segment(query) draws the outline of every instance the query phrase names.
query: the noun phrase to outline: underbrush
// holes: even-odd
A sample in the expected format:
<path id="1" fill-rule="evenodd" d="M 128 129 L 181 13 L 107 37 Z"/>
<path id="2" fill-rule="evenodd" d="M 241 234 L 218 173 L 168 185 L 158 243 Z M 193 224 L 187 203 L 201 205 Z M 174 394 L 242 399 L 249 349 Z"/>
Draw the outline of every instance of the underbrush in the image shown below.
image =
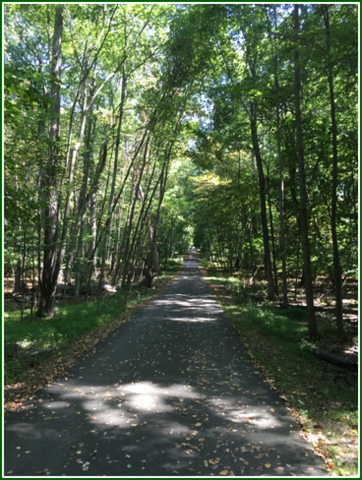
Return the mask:
<path id="1" fill-rule="evenodd" d="M 319 322 L 319 341 L 311 342 L 308 338 L 308 332 L 306 311 L 298 308 L 283 309 L 268 305 L 268 302 L 255 301 L 255 292 L 240 287 L 240 282 L 234 277 L 223 277 L 222 272 L 211 271 L 204 273 L 208 282 L 213 289 L 230 321 L 240 334 L 241 340 L 255 361 L 262 369 L 267 380 L 273 388 L 277 390 L 302 427 L 303 434 L 314 446 L 317 452 L 324 457 L 326 464 L 333 475 L 353 476 L 358 474 L 358 376 L 357 372 L 332 365 L 315 357 L 312 350 L 312 346 L 332 347 L 337 341 L 332 318 L 325 318 Z M 355 330 L 347 330 L 348 340 L 345 344 L 346 348 L 357 341 Z"/>

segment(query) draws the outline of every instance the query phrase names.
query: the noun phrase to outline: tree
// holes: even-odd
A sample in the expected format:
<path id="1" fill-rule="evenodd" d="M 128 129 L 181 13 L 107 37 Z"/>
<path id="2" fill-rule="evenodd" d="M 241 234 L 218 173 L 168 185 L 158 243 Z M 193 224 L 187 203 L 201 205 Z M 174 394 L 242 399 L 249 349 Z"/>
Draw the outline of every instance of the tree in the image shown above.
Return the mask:
<path id="1" fill-rule="evenodd" d="M 55 11 L 53 40 L 52 47 L 51 69 L 50 71 L 51 79 L 49 127 L 49 155 L 43 170 L 41 187 L 44 192 L 44 196 L 42 200 L 44 204 L 44 250 L 42 274 L 40 282 L 40 297 L 38 311 L 38 316 L 43 316 L 52 317 L 55 312 L 55 296 L 58 277 L 62 260 L 62 256 L 59 252 L 59 225 L 58 221 L 59 217 L 59 212 L 57 203 L 58 199 L 58 162 L 60 151 L 59 141 L 60 137 L 60 91 L 62 48 L 63 20 L 63 5 L 58 5 Z"/>
<path id="2" fill-rule="evenodd" d="M 333 159 L 332 164 L 331 214 L 331 226 L 333 250 L 334 281 L 336 304 L 336 320 L 338 335 L 343 340 L 346 338 L 343 325 L 342 290 L 342 284 L 340 258 L 338 243 L 337 226 L 337 199 L 338 177 L 338 148 L 337 139 L 338 135 L 337 128 L 335 97 L 334 79 L 332 58 L 331 45 L 330 17 L 329 13 L 330 5 L 321 5 L 322 12 L 325 26 L 327 55 L 327 76 L 330 98 L 331 126 Z"/>
<path id="3" fill-rule="evenodd" d="M 255 273 L 264 263 L 266 296 L 274 300 L 281 274 L 284 307 L 287 303 L 292 281 L 307 288 L 311 335 L 316 334 L 312 310 L 314 277 L 321 281 L 333 280 L 337 302 L 337 328 L 342 337 L 342 278 L 356 275 L 358 226 L 357 83 L 357 10 L 354 5 L 319 6 L 217 5 L 96 4 L 32 5 L 5 5 L 4 97 L 5 123 L 5 259 L 7 271 L 16 276 L 16 289 L 41 282 L 40 315 L 53 316 L 58 278 L 77 302 L 82 292 L 101 294 L 105 281 L 128 288 L 149 270 L 156 272 L 174 255 L 193 243 L 223 266 L 255 281 Z"/>
<path id="4" fill-rule="evenodd" d="M 269 40 L 272 45 L 272 69 L 274 78 L 275 98 L 276 135 L 277 145 L 277 151 L 279 163 L 279 177 L 280 199 L 280 244 L 282 267 L 282 302 L 283 308 L 287 308 L 288 304 L 286 258 L 285 222 L 285 193 L 284 170 L 284 165 L 282 147 L 281 115 L 280 111 L 281 105 L 281 95 L 279 83 L 278 66 L 278 53 L 275 47 L 275 36 L 273 33 L 273 27 L 272 22 L 274 22 L 274 28 L 278 29 L 277 7 L 273 6 L 270 21 L 268 18 Z"/>
<path id="5" fill-rule="evenodd" d="M 294 23 L 295 33 L 294 56 L 294 87 L 295 109 L 296 137 L 296 143 L 298 159 L 300 198 L 300 219 L 303 251 L 303 255 L 306 295 L 308 319 L 308 332 L 310 337 L 317 337 L 317 325 L 315 316 L 311 260 L 309 242 L 308 209 L 307 211 L 308 198 L 306 186 L 306 179 L 304 159 L 304 152 L 300 98 L 301 93 L 300 66 L 300 57 L 299 36 L 300 32 L 299 5 L 294 5 Z"/>

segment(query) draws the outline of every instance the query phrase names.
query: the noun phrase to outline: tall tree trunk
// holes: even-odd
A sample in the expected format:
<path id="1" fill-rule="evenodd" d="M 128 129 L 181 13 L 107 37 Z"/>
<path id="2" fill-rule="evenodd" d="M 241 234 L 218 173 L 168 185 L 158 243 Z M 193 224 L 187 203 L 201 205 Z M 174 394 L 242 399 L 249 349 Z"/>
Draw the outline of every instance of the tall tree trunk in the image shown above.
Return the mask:
<path id="1" fill-rule="evenodd" d="M 138 155 L 141 150 L 148 133 L 147 129 L 144 129 L 141 139 L 131 159 L 121 186 L 117 194 L 114 199 L 113 204 L 110 209 L 109 213 L 105 220 L 104 226 L 101 225 L 101 222 L 96 226 L 97 230 L 97 237 L 93 245 L 92 251 L 89 258 L 89 261 L 93 260 L 95 255 L 107 229 L 111 221 L 113 213 L 115 209 L 118 204 L 120 199 L 124 192 L 130 174 L 133 169 L 135 161 Z M 104 210 L 104 206 L 105 202 L 103 202 L 100 213 L 98 217 L 102 216 Z"/>
<path id="2" fill-rule="evenodd" d="M 267 166 L 267 175 L 266 179 L 267 191 L 267 199 L 269 214 L 270 230 L 270 234 L 272 250 L 272 268 L 274 276 L 275 293 L 277 297 L 279 297 L 278 282 L 277 268 L 276 261 L 276 249 L 275 242 L 274 225 L 272 207 L 270 188 L 270 183 L 269 181 L 270 177 L 269 173 L 269 169 Z"/>
<path id="3" fill-rule="evenodd" d="M 69 174 L 67 186 L 67 194 L 64 208 L 63 223 L 61 241 L 61 248 L 59 257 L 61 264 L 64 258 L 66 247 L 71 207 L 71 202 L 73 195 L 73 185 L 75 177 L 75 168 L 80 148 L 83 142 L 83 138 L 85 133 L 88 112 L 87 101 L 87 93 L 86 82 L 84 82 L 84 89 L 82 93 L 82 108 L 81 117 L 78 140 L 75 144 L 71 151 L 69 167 Z M 74 257 L 75 243 L 73 239 L 74 247 L 71 248 L 71 256 Z M 68 271 L 66 281 L 70 281 L 70 271 Z M 72 257 L 70 264 L 70 268 L 72 267 L 73 259 Z M 74 221 L 77 222 L 77 217 Z"/>
<path id="4" fill-rule="evenodd" d="M 156 217 L 155 226 L 152 230 L 152 224 L 149 225 L 150 231 L 150 235 L 152 239 L 150 255 L 150 260 L 149 264 L 153 271 L 158 275 L 161 273 L 159 254 L 157 246 L 157 237 L 160 219 L 161 212 L 161 208 L 165 192 L 168 175 L 169 165 L 171 153 L 175 140 L 172 140 L 165 153 L 162 168 L 160 179 L 160 193 L 159 197 Z"/>
<path id="5" fill-rule="evenodd" d="M 136 256 L 137 249 L 140 249 L 143 229 L 146 223 L 148 224 L 149 220 L 148 212 L 151 206 L 153 197 L 157 187 L 158 182 L 151 193 L 151 188 L 155 173 L 157 164 L 158 154 L 155 155 L 155 160 L 148 182 L 145 192 L 144 191 L 141 184 L 138 185 L 138 195 L 139 199 L 142 203 L 141 209 L 139 213 L 137 223 L 133 235 L 133 239 L 128 249 L 127 256 L 123 258 L 123 264 L 127 265 L 130 261 L 132 264 L 133 269 L 137 263 L 140 263 Z M 124 242 L 122 242 L 122 247 L 119 251 L 113 282 L 115 283 L 120 266 L 120 261 L 124 252 Z M 149 197 L 150 191 L 152 196 Z M 140 270 L 144 271 L 144 267 Z M 131 260 L 133 254 L 133 259 Z"/>
<path id="6" fill-rule="evenodd" d="M 277 147 L 279 163 L 279 178 L 280 200 L 280 243 L 282 266 L 282 302 L 283 308 L 288 308 L 287 280 L 286 263 L 286 252 L 285 229 L 285 200 L 284 177 L 284 172 L 283 159 L 281 147 L 280 120 L 279 107 L 277 104 L 276 108 L 277 126 Z M 277 92 L 279 90 L 277 77 L 275 77 Z"/>
<path id="7" fill-rule="evenodd" d="M 270 243 L 267 218 L 266 199 L 266 189 L 265 178 L 263 169 L 262 160 L 258 138 L 257 125 L 256 110 L 257 106 L 255 101 L 252 102 L 250 119 L 251 125 L 251 131 L 253 147 L 254 152 L 257 165 L 259 184 L 259 191 L 261 207 L 261 218 L 263 237 L 265 270 L 268 286 L 268 298 L 273 301 L 275 297 L 275 288 L 272 270 Z"/>
<path id="8" fill-rule="evenodd" d="M 90 216 L 89 225 L 91 233 L 91 242 L 89 247 L 88 260 L 88 264 L 89 284 L 92 277 L 97 278 L 97 244 L 96 246 L 97 238 L 97 203 L 96 194 L 95 192 L 90 195 Z"/>
<path id="9" fill-rule="evenodd" d="M 330 103 L 332 135 L 332 149 L 333 153 L 332 176 L 332 187 L 331 224 L 333 251 L 334 278 L 336 306 L 336 323 L 338 334 L 340 339 L 345 340 L 346 336 L 344 331 L 343 318 L 342 289 L 342 275 L 340 261 L 340 257 L 338 245 L 337 224 L 337 198 L 338 176 L 338 157 L 337 128 L 335 99 L 333 73 L 333 65 L 331 55 L 330 22 L 329 21 L 329 5 L 321 5 L 324 18 L 326 37 L 328 65 L 328 79 L 330 98 Z"/>
<path id="10" fill-rule="evenodd" d="M 55 12 L 54 29 L 52 51 L 51 80 L 51 94 L 52 103 L 50 111 L 50 126 L 49 130 L 50 150 L 50 154 L 44 169 L 43 185 L 44 191 L 45 208 L 44 215 L 44 241 L 43 264 L 42 275 L 40 283 L 40 296 L 39 307 L 37 313 L 40 316 L 52 317 L 55 313 L 56 306 L 55 301 L 56 286 L 60 268 L 59 255 L 59 230 L 58 219 L 59 215 L 57 202 L 58 192 L 58 184 L 57 173 L 59 149 L 58 144 L 60 133 L 60 89 L 61 67 L 61 55 L 63 23 L 63 5 L 58 5 Z"/>
<path id="11" fill-rule="evenodd" d="M 142 163 L 139 170 L 134 172 L 134 187 L 132 199 L 126 232 L 126 241 L 123 250 L 123 267 L 122 288 L 129 288 L 131 279 L 133 275 L 132 266 L 133 262 L 131 260 L 134 242 L 132 242 L 132 233 L 135 216 L 135 211 L 137 202 L 140 196 L 140 191 L 142 190 L 141 183 L 149 152 L 150 134 L 149 132 L 144 149 Z M 137 230 L 133 232 L 137 237 Z"/>
<path id="12" fill-rule="evenodd" d="M 158 249 L 157 244 L 157 239 L 158 229 L 160 217 L 160 208 L 162 201 L 160 199 L 155 221 L 155 226 L 153 227 L 150 216 L 148 219 L 148 227 L 150 242 L 150 247 L 149 260 L 148 264 L 150 269 L 156 274 L 159 275 L 161 272 L 160 262 Z"/>
<path id="13" fill-rule="evenodd" d="M 113 171 L 108 209 L 108 217 L 109 221 L 105 227 L 104 245 L 103 249 L 99 282 L 99 291 L 101 290 L 102 284 L 105 277 L 105 266 L 109 242 L 111 232 L 113 212 L 114 210 L 113 204 L 114 200 L 119 158 L 121 135 L 123 124 L 123 118 L 126 95 L 127 79 L 125 70 L 125 66 L 123 63 L 122 74 L 122 79 L 121 98 L 119 107 L 118 124 L 116 138 L 115 158 L 114 160 Z"/>
<path id="14" fill-rule="evenodd" d="M 300 67 L 299 38 L 300 23 L 299 20 L 299 4 L 294 5 L 295 48 L 294 55 L 294 64 L 295 68 L 294 75 L 295 123 L 296 121 L 296 143 L 298 160 L 299 174 L 300 198 L 300 218 L 302 242 L 304 262 L 305 284 L 307 308 L 308 320 L 308 331 L 310 338 L 317 337 L 317 326 L 315 317 L 312 272 L 309 242 L 309 228 L 308 224 L 307 197 L 304 150 L 302 131 L 301 110 L 301 105 L 300 96 L 301 90 Z"/>
<path id="15" fill-rule="evenodd" d="M 92 166 L 94 162 L 93 157 L 93 141 L 95 130 L 96 121 L 93 117 L 93 109 L 91 106 L 89 113 L 88 124 L 86 129 L 84 158 L 83 177 L 81 190 L 79 195 L 78 208 L 75 217 L 74 225 L 75 229 L 74 235 L 78 240 L 75 274 L 76 274 L 75 283 L 74 300 L 77 301 L 79 297 L 81 282 L 87 269 L 83 258 L 84 246 L 85 217 L 92 189 L 94 186 L 94 181 L 91 185 L 88 192 L 88 187 L 89 179 L 93 170 Z M 105 159 L 101 156 L 99 166 L 105 165 Z M 102 151 L 106 156 L 107 150 L 106 146 L 103 146 Z"/>
<path id="16" fill-rule="evenodd" d="M 279 189 L 280 195 L 279 199 L 280 203 L 280 213 L 279 217 L 280 225 L 280 244 L 282 267 L 282 304 L 283 308 L 288 308 L 287 280 L 286 263 L 286 252 L 285 229 L 285 200 L 284 177 L 284 165 L 281 144 L 281 130 L 280 107 L 280 93 L 278 73 L 278 57 L 277 52 L 273 49 L 273 56 L 274 60 L 273 64 L 274 74 L 274 83 L 276 98 L 275 110 L 276 118 L 276 132 L 277 148 L 279 168 Z M 278 28 L 277 13 L 276 6 L 273 7 L 274 21 L 274 28 L 276 32 Z M 269 37 L 271 42 L 273 42 L 273 37 L 271 25 L 269 23 Z"/>

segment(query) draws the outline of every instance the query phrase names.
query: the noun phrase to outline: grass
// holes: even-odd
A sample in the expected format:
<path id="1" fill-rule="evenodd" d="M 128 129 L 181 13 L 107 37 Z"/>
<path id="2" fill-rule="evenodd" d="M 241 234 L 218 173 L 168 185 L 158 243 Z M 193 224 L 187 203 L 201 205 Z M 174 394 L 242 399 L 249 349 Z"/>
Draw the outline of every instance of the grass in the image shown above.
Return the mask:
<path id="1" fill-rule="evenodd" d="M 224 277 L 220 272 L 216 273 L 211 271 L 205 273 L 206 279 L 215 292 L 230 321 L 238 331 L 244 344 L 256 363 L 261 367 L 267 380 L 273 388 L 278 391 L 295 417 L 301 425 L 304 436 L 313 444 L 317 452 L 324 457 L 325 462 L 332 475 L 345 476 L 358 476 L 358 384 L 356 376 L 316 358 L 311 351 L 311 343 L 308 338 L 306 312 L 300 309 L 292 308 L 285 310 L 265 305 L 256 304 L 241 286 L 239 281 L 234 277 Z M 332 323 L 325 320 L 319 327 L 320 341 L 316 344 L 322 344 L 324 348 L 329 341 L 336 341 Z"/>
<path id="2" fill-rule="evenodd" d="M 129 291 L 119 291 L 111 296 L 106 296 L 101 299 L 79 304 L 70 304 L 58 306 L 56 315 L 50 319 L 38 319 L 25 311 L 22 320 L 19 310 L 4 313 L 4 334 L 3 341 L 5 362 L 4 366 L 5 410 L 16 409 L 23 401 L 31 397 L 35 390 L 52 380 L 54 376 L 62 374 L 75 360 L 80 354 L 89 349 L 128 319 L 135 311 L 157 295 L 172 281 L 181 265 L 178 261 L 167 265 L 167 273 L 157 278 L 155 289 L 133 289 Z"/>

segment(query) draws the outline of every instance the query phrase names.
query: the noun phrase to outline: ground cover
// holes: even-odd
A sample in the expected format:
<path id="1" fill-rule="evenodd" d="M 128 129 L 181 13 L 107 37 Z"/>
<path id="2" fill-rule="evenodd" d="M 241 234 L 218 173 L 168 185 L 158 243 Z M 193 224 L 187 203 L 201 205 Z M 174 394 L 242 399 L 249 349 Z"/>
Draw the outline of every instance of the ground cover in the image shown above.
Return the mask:
<path id="1" fill-rule="evenodd" d="M 219 270 L 203 268 L 203 274 L 217 297 L 229 319 L 240 334 L 241 339 L 256 363 L 261 367 L 268 382 L 278 391 L 301 426 L 304 434 L 324 459 L 332 475 L 355 476 L 358 472 L 358 372 L 325 362 L 314 355 L 313 346 L 337 352 L 345 358 L 356 358 L 358 336 L 354 325 L 346 323 L 348 341 L 342 344 L 336 337 L 332 315 L 325 312 L 318 312 L 320 338 L 312 343 L 308 338 L 307 333 L 306 310 L 299 308 L 281 309 L 263 299 L 262 289 L 244 288 L 240 279 Z"/>
<path id="2" fill-rule="evenodd" d="M 33 395 L 35 391 L 51 381 L 54 377 L 62 374 L 70 367 L 83 352 L 92 348 L 112 331 L 120 326 L 138 310 L 160 293 L 173 281 L 182 264 L 175 262 L 175 264 L 154 281 L 154 288 L 133 288 L 129 291 L 118 291 L 113 294 L 104 294 L 101 298 L 74 304 L 70 301 L 59 301 L 56 315 L 50 319 L 40 319 L 30 314 L 30 310 L 21 311 L 12 299 L 5 299 L 3 346 L 4 358 L 4 404 L 6 412 L 18 408 Z"/>

